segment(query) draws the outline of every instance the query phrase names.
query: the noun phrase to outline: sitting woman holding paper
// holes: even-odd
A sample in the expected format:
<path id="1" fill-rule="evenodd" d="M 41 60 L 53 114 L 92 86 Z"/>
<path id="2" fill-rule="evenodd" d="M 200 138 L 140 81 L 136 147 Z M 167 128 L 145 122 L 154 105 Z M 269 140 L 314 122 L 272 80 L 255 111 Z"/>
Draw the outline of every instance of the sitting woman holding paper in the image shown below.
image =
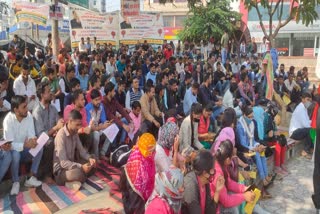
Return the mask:
<path id="1" fill-rule="evenodd" d="M 245 202 L 245 201 L 251 203 L 255 200 L 255 194 L 250 191 L 245 191 L 249 188 L 232 180 L 226 168 L 231 164 L 231 159 L 233 155 L 233 146 L 230 140 L 226 140 L 221 143 L 217 150 L 215 154 L 216 161 L 214 165 L 215 172 L 213 180 L 210 184 L 211 193 L 214 193 L 216 190 L 216 182 L 219 176 L 223 176 L 225 181 L 225 185 L 222 189 L 220 193 L 219 201 L 218 206 L 217 213 L 238 213 L 238 206 Z M 233 194 L 229 194 L 230 191 Z"/>

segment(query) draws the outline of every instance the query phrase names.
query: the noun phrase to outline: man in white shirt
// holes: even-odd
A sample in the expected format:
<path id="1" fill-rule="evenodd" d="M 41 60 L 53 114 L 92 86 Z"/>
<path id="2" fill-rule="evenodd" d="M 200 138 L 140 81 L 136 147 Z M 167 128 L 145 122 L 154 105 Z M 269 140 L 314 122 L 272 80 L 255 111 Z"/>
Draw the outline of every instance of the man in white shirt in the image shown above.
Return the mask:
<path id="1" fill-rule="evenodd" d="M 288 79 L 285 80 L 284 83 L 286 87 L 290 92 L 290 93 L 292 92 L 294 88 L 300 88 L 300 87 L 293 78 L 294 78 L 294 75 L 292 74 L 290 74 L 288 78 Z"/>
<path id="2" fill-rule="evenodd" d="M 289 129 L 289 135 L 291 139 L 298 140 L 304 140 L 305 146 L 304 144 L 304 149 L 302 152 L 302 156 L 304 156 L 310 158 L 312 158 L 308 155 L 312 153 L 313 146 L 310 134 L 311 121 L 308 115 L 308 108 L 310 107 L 311 103 L 311 95 L 308 93 L 303 93 L 302 95 L 302 99 L 301 103 L 297 106 L 292 115 L 292 116 Z"/>
<path id="3" fill-rule="evenodd" d="M 234 75 L 239 73 L 240 72 L 241 64 L 240 66 L 239 61 L 237 57 L 235 57 L 234 59 L 234 63 L 233 61 L 231 65 L 232 71 L 232 72 Z"/>
<path id="4" fill-rule="evenodd" d="M 3 123 L 4 133 L 4 138 L 8 140 L 12 141 L 12 148 L 11 152 L 12 156 L 11 172 L 12 172 L 13 185 L 10 194 L 13 195 L 18 195 L 20 187 L 19 178 L 19 174 L 20 162 L 23 162 L 32 160 L 31 170 L 25 183 L 25 187 L 39 187 L 42 183 L 34 176 L 37 174 L 43 151 L 41 148 L 34 158 L 29 152 L 30 149 L 37 147 L 37 139 L 35 134 L 34 121 L 32 115 L 28 112 L 27 105 L 27 98 L 24 96 L 17 95 L 12 98 L 11 103 L 11 112 L 7 114 L 5 118 Z"/>
<path id="5" fill-rule="evenodd" d="M 103 62 L 102 63 L 100 54 L 96 54 L 95 59 L 92 63 L 92 69 L 95 73 L 96 68 L 97 70 L 98 68 L 101 73 L 105 73 L 105 68 Z"/>
<path id="6" fill-rule="evenodd" d="M 184 67 L 183 58 L 181 57 L 179 57 L 179 59 L 175 66 L 176 67 L 176 71 L 178 74 L 179 76 L 180 74 L 180 73 L 184 72 Z"/>
<path id="7" fill-rule="evenodd" d="M 87 53 L 87 49 L 86 45 L 84 41 L 84 39 L 82 36 L 80 43 L 79 41 L 79 45 L 78 49 L 79 47 L 79 52 L 82 53 Z"/>
<path id="8" fill-rule="evenodd" d="M 28 105 L 28 110 L 31 111 L 33 110 L 38 101 L 38 99 L 36 95 L 36 86 L 34 81 L 30 76 L 30 69 L 28 65 L 23 63 L 21 73 L 14 82 L 13 86 L 13 90 L 16 96 L 17 95 L 21 95 L 23 96 L 25 95 L 29 98 L 27 99 Z"/>
<path id="9" fill-rule="evenodd" d="M 220 55 L 217 60 L 214 64 L 214 72 L 218 71 L 217 70 L 217 66 L 218 62 L 220 62 L 221 68 L 224 74 L 226 74 L 226 70 L 223 63 L 222 62 Z"/>

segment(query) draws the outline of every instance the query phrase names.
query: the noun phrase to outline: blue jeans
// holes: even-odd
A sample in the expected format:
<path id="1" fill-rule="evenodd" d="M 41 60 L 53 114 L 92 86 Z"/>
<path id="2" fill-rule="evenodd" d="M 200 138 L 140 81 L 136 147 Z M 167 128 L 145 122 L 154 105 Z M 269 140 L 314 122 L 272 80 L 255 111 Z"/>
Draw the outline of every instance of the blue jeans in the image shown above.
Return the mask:
<path id="1" fill-rule="evenodd" d="M 266 157 L 260 155 L 260 153 L 256 152 L 255 159 L 257 168 L 258 168 L 259 177 L 263 180 L 268 176 L 268 172 L 267 163 Z"/>
<path id="2" fill-rule="evenodd" d="M 43 152 L 43 149 L 40 150 L 38 154 L 34 157 L 29 153 L 29 149 L 24 149 L 24 150 L 20 152 L 13 150 L 11 150 L 12 160 L 11 168 L 12 178 L 13 182 L 19 182 L 19 176 L 20 162 L 28 162 L 32 159 L 31 172 L 34 174 L 32 175 L 36 175 L 38 171 Z"/>
<path id="3" fill-rule="evenodd" d="M 230 84 L 229 80 L 226 80 L 222 82 L 220 81 L 218 82 L 215 87 L 219 90 L 219 95 L 222 96 L 224 95 L 225 91 L 229 88 Z"/>
<path id="4" fill-rule="evenodd" d="M 121 133 L 120 138 L 120 143 L 124 143 L 126 138 L 127 134 L 126 130 L 122 127 L 118 126 L 119 130 L 119 133 Z M 129 124 L 127 120 L 124 118 L 121 119 L 122 123 L 123 123 L 127 125 Z"/>
<path id="5" fill-rule="evenodd" d="M 222 62 L 223 66 L 226 62 L 227 56 L 227 49 L 226 48 L 222 48 L 221 52 Z"/>
<path id="6" fill-rule="evenodd" d="M 100 139 L 101 135 L 105 135 L 101 132 L 103 131 L 94 131 L 93 134 L 93 140 L 94 142 L 93 147 L 93 151 L 97 159 L 98 157 L 99 159 L 99 155 L 105 156 L 106 152 L 107 152 L 110 145 L 110 142 L 108 138 L 106 136 L 106 138 L 100 151 L 99 153 L 99 147 Z"/>
<path id="7" fill-rule="evenodd" d="M 9 151 L 2 151 L 1 149 L 0 154 L 0 184 L 9 167 L 11 163 L 12 159 L 11 152 Z"/>

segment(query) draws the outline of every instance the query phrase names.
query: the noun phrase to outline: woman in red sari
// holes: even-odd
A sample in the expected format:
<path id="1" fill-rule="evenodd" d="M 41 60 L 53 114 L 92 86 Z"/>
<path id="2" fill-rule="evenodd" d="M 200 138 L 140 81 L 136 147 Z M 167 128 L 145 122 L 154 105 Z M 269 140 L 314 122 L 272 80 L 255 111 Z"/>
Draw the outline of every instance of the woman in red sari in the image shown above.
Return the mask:
<path id="1" fill-rule="evenodd" d="M 122 198 L 123 202 L 124 210 L 126 214 L 143 214 L 145 205 L 146 202 L 151 195 L 154 188 L 156 170 L 155 169 L 155 161 L 154 161 L 156 141 L 153 135 L 149 133 L 144 133 L 139 139 L 136 146 L 133 148 L 126 165 L 120 178 L 120 189 L 122 193 Z"/>

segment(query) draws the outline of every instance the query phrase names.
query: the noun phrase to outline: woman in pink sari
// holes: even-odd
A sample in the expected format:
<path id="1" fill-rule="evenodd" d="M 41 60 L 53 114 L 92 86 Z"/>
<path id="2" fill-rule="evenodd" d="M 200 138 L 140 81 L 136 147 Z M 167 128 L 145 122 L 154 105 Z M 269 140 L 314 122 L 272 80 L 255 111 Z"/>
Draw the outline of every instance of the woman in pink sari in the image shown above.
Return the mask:
<path id="1" fill-rule="evenodd" d="M 124 210 L 126 214 L 143 214 L 145 205 L 146 202 L 151 195 L 154 188 L 156 171 L 155 168 L 155 161 L 154 161 L 156 141 L 153 135 L 149 133 L 144 133 L 139 139 L 136 146 L 133 148 L 126 165 L 120 178 L 120 189 L 122 193 L 122 198 L 123 202 Z"/>

